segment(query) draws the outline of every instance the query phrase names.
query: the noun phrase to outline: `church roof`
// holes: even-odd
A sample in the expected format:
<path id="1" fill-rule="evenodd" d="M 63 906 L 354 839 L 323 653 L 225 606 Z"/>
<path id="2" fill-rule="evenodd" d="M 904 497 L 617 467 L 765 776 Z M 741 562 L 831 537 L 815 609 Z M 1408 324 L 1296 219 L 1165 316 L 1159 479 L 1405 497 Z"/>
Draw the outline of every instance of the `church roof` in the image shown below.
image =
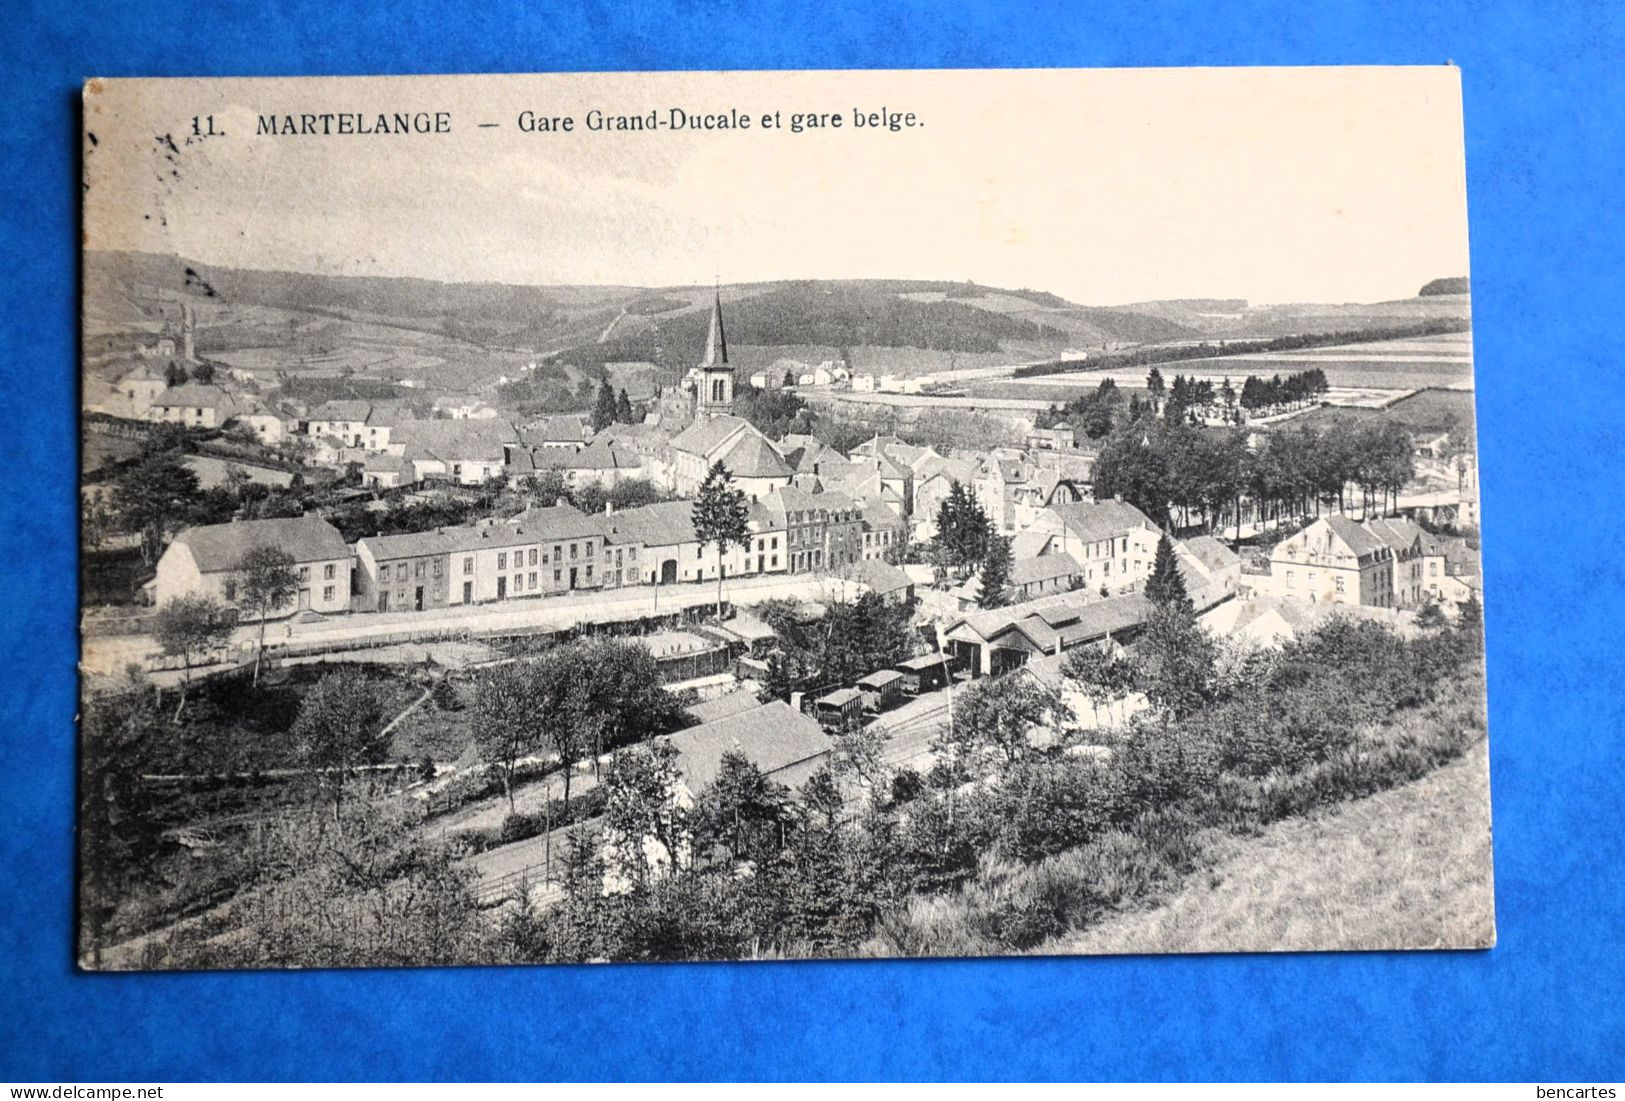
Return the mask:
<path id="1" fill-rule="evenodd" d="M 671 440 L 673 449 L 698 455 L 710 461 L 712 454 L 729 441 L 737 432 L 744 430 L 755 431 L 745 419 L 731 415 L 718 415 L 713 417 L 698 419 Z"/>
<path id="2" fill-rule="evenodd" d="M 753 433 L 744 433 L 722 456 L 721 461 L 732 476 L 743 478 L 790 478 L 794 472 L 766 439 Z"/>

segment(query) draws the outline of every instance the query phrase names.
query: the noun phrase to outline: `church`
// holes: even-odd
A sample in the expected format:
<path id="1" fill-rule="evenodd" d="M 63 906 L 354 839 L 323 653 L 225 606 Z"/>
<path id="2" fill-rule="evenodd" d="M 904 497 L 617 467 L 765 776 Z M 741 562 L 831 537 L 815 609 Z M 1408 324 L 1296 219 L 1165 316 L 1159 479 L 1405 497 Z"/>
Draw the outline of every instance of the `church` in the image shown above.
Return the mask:
<path id="1" fill-rule="evenodd" d="M 712 464 L 721 460 L 736 484 L 753 501 L 790 482 L 794 471 L 760 430 L 735 414 L 736 375 L 729 361 L 719 293 L 714 298 L 705 351 L 700 364 L 690 372 L 686 384 L 691 423 L 673 438 L 670 447 L 675 492 L 683 496 L 694 496 Z"/>

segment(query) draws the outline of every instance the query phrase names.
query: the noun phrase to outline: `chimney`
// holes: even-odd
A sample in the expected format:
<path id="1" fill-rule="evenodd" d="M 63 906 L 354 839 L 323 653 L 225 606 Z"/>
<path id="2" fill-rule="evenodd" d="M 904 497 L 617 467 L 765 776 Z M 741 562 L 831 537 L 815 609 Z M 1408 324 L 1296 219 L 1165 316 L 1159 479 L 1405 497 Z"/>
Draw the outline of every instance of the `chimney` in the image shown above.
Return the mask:
<path id="1" fill-rule="evenodd" d="M 604 512 L 606 516 L 613 515 L 614 513 L 614 505 L 613 501 L 606 499 L 605 503 Z"/>

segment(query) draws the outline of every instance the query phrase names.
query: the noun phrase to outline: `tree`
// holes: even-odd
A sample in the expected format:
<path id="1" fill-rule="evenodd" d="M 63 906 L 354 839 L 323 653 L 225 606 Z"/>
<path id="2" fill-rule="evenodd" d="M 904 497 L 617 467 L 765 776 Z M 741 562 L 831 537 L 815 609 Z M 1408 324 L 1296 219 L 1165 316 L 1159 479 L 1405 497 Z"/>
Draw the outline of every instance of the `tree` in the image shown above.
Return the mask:
<path id="1" fill-rule="evenodd" d="M 201 362 L 192 368 L 191 373 L 192 380 L 200 384 L 208 385 L 213 383 L 215 378 L 215 368 L 211 363 Z"/>
<path id="2" fill-rule="evenodd" d="M 790 797 L 787 789 L 767 779 L 742 751 L 734 749 L 725 752 L 720 760 L 716 777 L 696 800 L 695 813 L 697 831 L 704 842 L 726 848 L 733 863 L 766 858 L 781 847 L 787 822 Z"/>
<path id="3" fill-rule="evenodd" d="M 744 546 L 747 540 L 749 508 L 744 492 L 733 486 L 730 474 L 720 460 L 712 464 L 699 490 L 692 512 L 693 525 L 699 542 L 714 546 L 718 553 L 717 617 L 721 617 L 723 609 L 723 581 L 727 551 L 732 545 Z"/>
<path id="4" fill-rule="evenodd" d="M 1152 572 L 1145 586 L 1145 596 L 1155 604 L 1164 607 L 1178 607 L 1189 611 L 1192 607 L 1184 581 L 1178 568 L 1175 552 L 1170 536 L 1165 530 L 1159 539 Z"/>
<path id="5" fill-rule="evenodd" d="M 615 416 L 615 421 L 619 423 L 630 424 L 634 423 L 634 416 L 632 407 L 626 390 L 622 388 L 616 397 Z"/>
<path id="6" fill-rule="evenodd" d="M 1131 653 L 1134 686 L 1155 706 L 1177 719 L 1196 711 L 1216 696 L 1217 647 L 1211 636 L 1197 624 L 1187 608 L 1176 603 L 1156 605 Z"/>
<path id="7" fill-rule="evenodd" d="M 1071 650 L 1063 667 L 1064 676 L 1081 692 L 1089 697 L 1097 728 L 1100 724 L 1100 706 L 1105 703 L 1108 720 L 1113 719 L 1113 707 L 1128 697 L 1133 682 L 1132 671 L 1128 663 L 1120 659 L 1110 646 L 1088 645 Z"/>
<path id="8" fill-rule="evenodd" d="M 595 434 L 615 422 L 616 406 L 615 394 L 606 379 L 599 384 L 591 414 L 591 426 Z"/>
<path id="9" fill-rule="evenodd" d="M 1153 366 L 1148 373 L 1147 380 L 1147 388 L 1154 412 L 1160 409 L 1166 390 L 1164 379 L 1159 369 Z"/>
<path id="10" fill-rule="evenodd" d="M 1004 603 L 1004 591 L 1008 583 L 1012 564 L 1010 539 L 995 534 L 988 540 L 987 551 L 982 563 L 979 605 L 985 608 L 996 607 Z"/>
<path id="11" fill-rule="evenodd" d="M 604 775 L 605 803 L 603 818 L 613 870 L 637 886 L 646 886 L 651 876 L 648 842 L 662 846 L 673 874 L 680 873 L 684 841 L 689 828 L 688 814 L 678 801 L 677 792 L 680 776 L 676 767 L 677 749 L 661 740 L 644 747 L 616 753 Z"/>
<path id="12" fill-rule="evenodd" d="M 113 486 L 113 507 L 123 530 L 140 534 L 143 563 L 151 566 L 161 553 L 166 536 L 186 523 L 202 499 L 197 477 L 174 452 L 157 452 L 148 455 L 119 475 Z"/>
<path id="13" fill-rule="evenodd" d="M 539 750 L 546 740 L 546 727 L 551 717 L 538 707 L 536 683 L 526 662 L 515 662 L 492 667 L 477 679 L 471 726 L 475 744 L 483 760 L 498 770 L 511 815 L 516 811 L 512 782 L 518 759 Z"/>
<path id="14" fill-rule="evenodd" d="M 948 563 L 962 575 L 985 558 L 993 533 L 992 526 L 985 511 L 972 492 L 959 482 L 951 482 L 949 492 L 939 506 L 936 521 L 937 528 L 936 539 Z"/>
<path id="15" fill-rule="evenodd" d="M 249 548 L 239 563 L 234 587 L 235 599 L 240 607 L 258 619 L 257 641 L 252 683 L 257 686 L 263 657 L 266 622 L 269 614 L 291 603 L 299 591 L 299 580 L 292 556 L 282 548 L 270 545 L 260 545 Z"/>
<path id="16" fill-rule="evenodd" d="M 334 816 L 338 820 L 345 785 L 363 766 L 382 762 L 388 750 L 389 739 L 382 731 L 383 706 L 368 677 L 352 669 L 342 669 L 322 676 L 303 698 L 290 733 L 298 758 L 317 774 L 319 785 L 329 787 L 334 796 Z"/>
<path id="17" fill-rule="evenodd" d="M 956 698 L 951 726 L 942 732 L 934 744 L 960 761 L 972 761 L 987 755 L 1001 756 L 1006 764 L 1013 764 L 1031 752 L 1029 735 L 1033 729 L 1047 723 L 1060 703 L 1057 692 L 1038 678 L 1020 670 L 976 681 Z"/>
<path id="18" fill-rule="evenodd" d="M 188 380 L 188 374 L 186 368 L 177 362 L 171 360 L 165 370 L 165 385 L 172 388 L 184 385 Z"/>
<path id="19" fill-rule="evenodd" d="M 156 614 L 154 633 L 165 653 L 181 657 L 183 669 L 182 689 L 173 722 L 180 722 L 190 686 L 190 669 L 194 657 L 226 644 L 236 624 L 235 615 L 229 607 L 217 599 L 199 594 L 190 593 L 171 598 Z"/>

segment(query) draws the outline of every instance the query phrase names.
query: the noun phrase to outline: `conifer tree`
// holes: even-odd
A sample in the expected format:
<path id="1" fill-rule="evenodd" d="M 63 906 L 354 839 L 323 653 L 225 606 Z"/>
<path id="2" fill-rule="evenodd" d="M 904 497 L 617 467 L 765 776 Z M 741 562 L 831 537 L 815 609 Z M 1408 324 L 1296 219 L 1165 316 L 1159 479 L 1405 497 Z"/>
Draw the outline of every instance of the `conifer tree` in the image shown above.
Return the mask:
<path id="1" fill-rule="evenodd" d="M 1154 604 L 1164 608 L 1180 608 L 1190 612 L 1192 606 L 1183 579 L 1178 569 L 1172 541 L 1165 531 L 1160 538 L 1155 558 L 1152 574 L 1146 583 L 1145 594 Z"/>

